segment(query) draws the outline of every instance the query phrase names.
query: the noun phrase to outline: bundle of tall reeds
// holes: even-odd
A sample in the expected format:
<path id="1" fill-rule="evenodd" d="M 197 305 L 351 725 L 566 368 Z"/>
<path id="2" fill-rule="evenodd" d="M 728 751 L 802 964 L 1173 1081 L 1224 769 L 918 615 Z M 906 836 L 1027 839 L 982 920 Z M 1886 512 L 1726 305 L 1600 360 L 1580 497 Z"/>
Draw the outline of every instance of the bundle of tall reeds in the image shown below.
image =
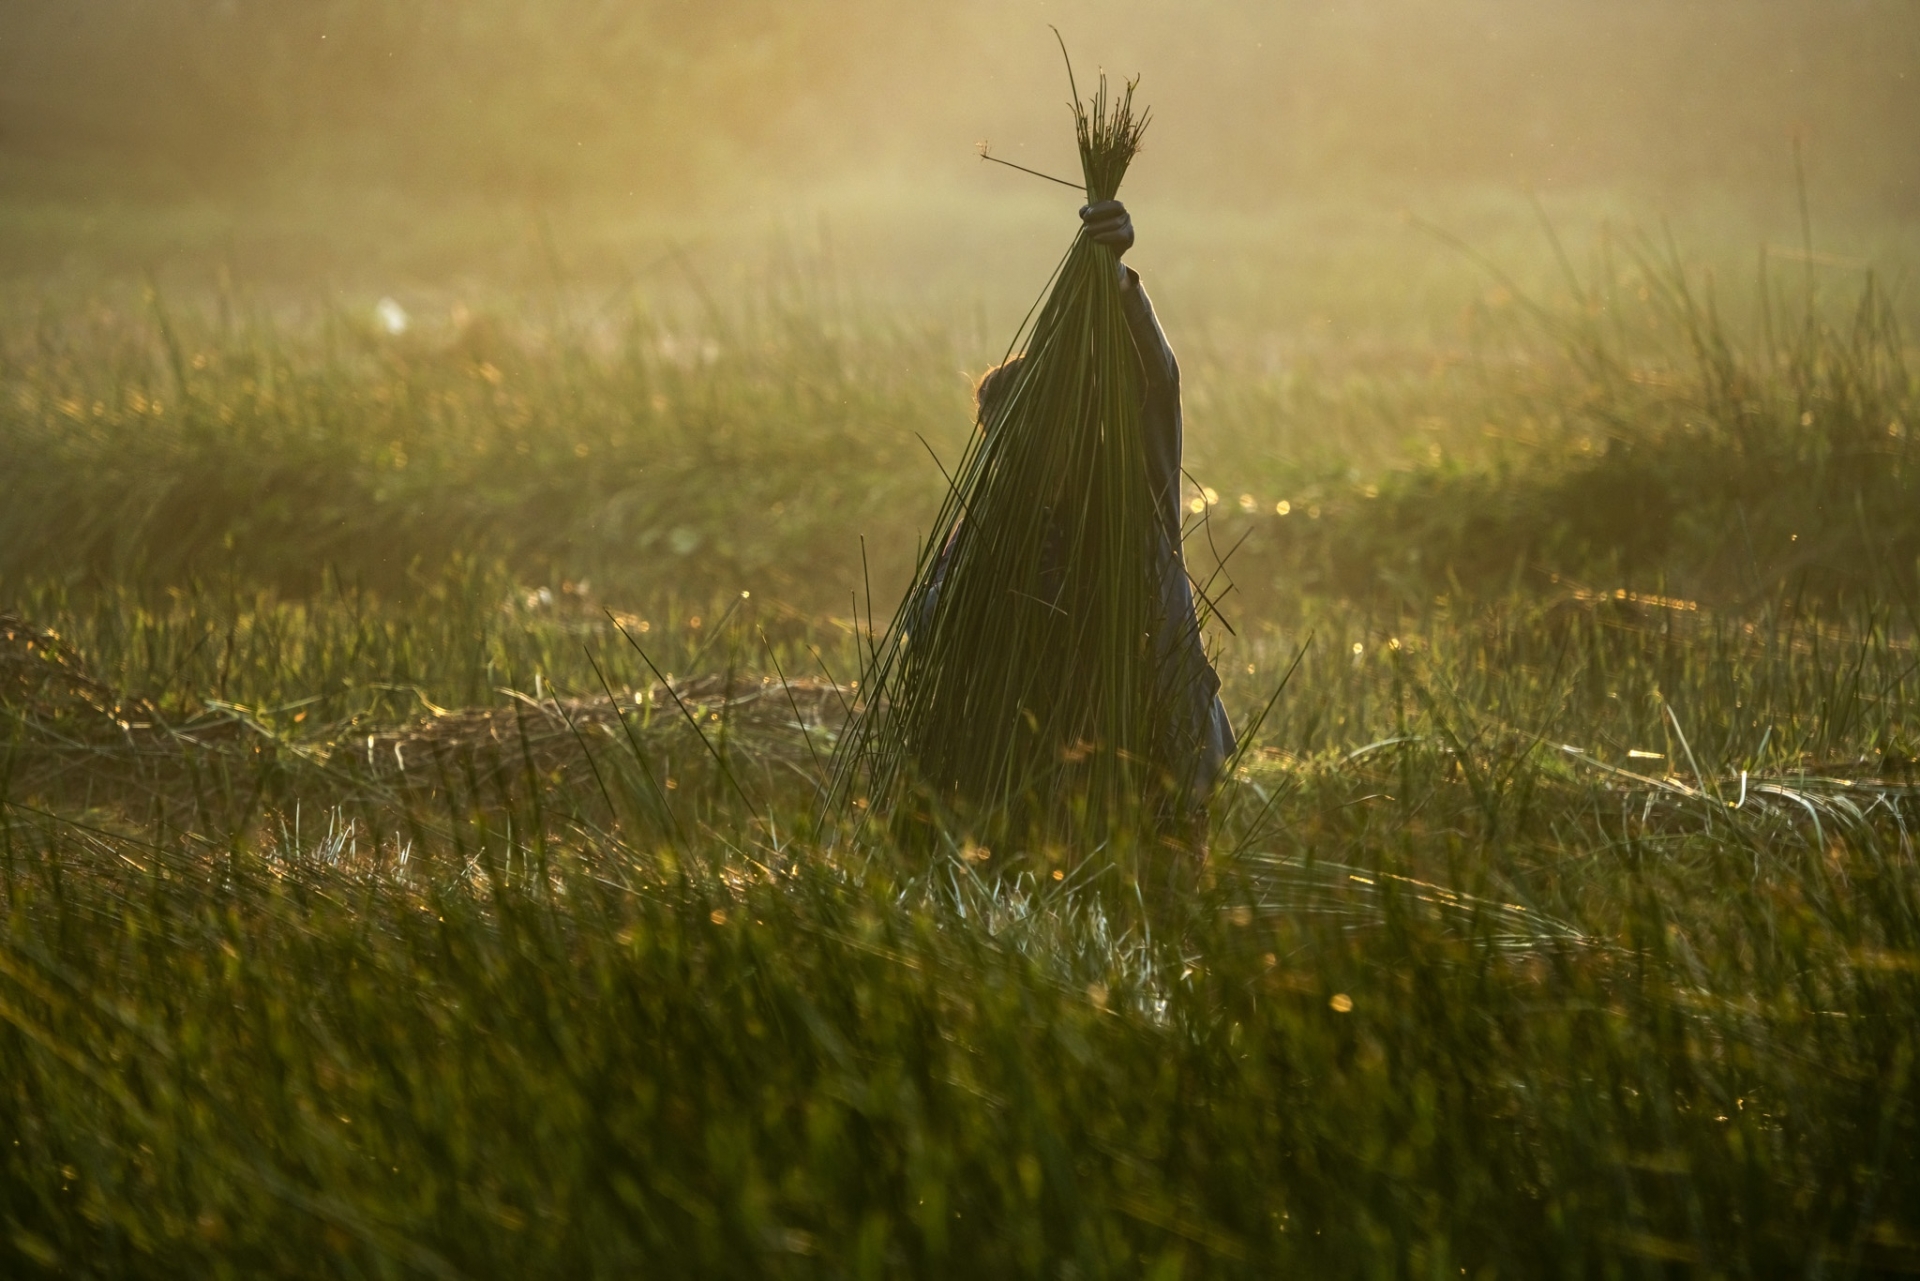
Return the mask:
<path id="1" fill-rule="evenodd" d="M 893 820 L 955 820 L 976 835 L 1050 836 L 1103 830 L 1119 818 L 1159 804 L 1175 771 L 1166 759 L 1161 683 L 1155 680 L 1158 530 L 1141 429 L 1143 374 L 1122 307 L 1117 256 L 1081 230 L 1056 271 L 1048 294 L 1008 349 L 1024 356 L 1003 366 L 926 547 L 914 582 L 873 654 L 862 709 L 842 742 L 835 782 L 837 798 Z M 1134 81 L 1110 102 L 1104 74 L 1090 102 L 1074 93 L 1073 110 L 1088 203 L 1114 199 L 1148 120 L 1133 109 Z"/>

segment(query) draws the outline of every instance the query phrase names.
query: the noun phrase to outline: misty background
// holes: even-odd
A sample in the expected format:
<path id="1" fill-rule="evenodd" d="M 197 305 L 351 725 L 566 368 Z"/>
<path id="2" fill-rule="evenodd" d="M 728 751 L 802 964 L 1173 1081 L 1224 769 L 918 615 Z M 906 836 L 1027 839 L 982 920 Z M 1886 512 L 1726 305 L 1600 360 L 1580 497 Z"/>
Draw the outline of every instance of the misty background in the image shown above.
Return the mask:
<path id="1" fill-rule="evenodd" d="M 385 0 L 76 0 L 0 10 L 6 192 L 147 198 L 255 194 L 289 182 L 546 199 L 597 197 L 677 210 L 866 175 L 921 178 L 946 172 L 982 136 L 1059 165 L 1072 155 L 1054 110 L 1066 88 L 1047 23 L 1059 26 L 1085 77 L 1098 67 L 1141 76 L 1157 112 L 1154 189 L 1248 210 L 1277 195 L 1357 183 L 1395 191 L 1434 181 L 1618 184 L 1673 194 L 1716 184 L 1778 183 L 1786 139 L 1803 133 L 1818 182 L 1893 211 L 1920 211 L 1920 13 L 1909 0 L 1616 0 L 1349 0 L 1345 3 L 890 3 L 867 0 L 737 0 L 730 4 Z"/>
<path id="2" fill-rule="evenodd" d="M 1342 3 L 788 0 L 544 0 L 73 0 L 0 6 L 0 374 L 13 384 L 9 442 L 17 499 L 10 573 L 94 582 L 134 573 L 169 583 L 233 565 L 297 595 L 330 563 L 384 584 L 464 551 L 497 555 L 530 584 L 587 577 L 627 595 L 746 586 L 831 610 L 867 579 L 857 536 L 867 534 L 880 598 L 903 582 L 945 483 L 928 451 L 954 459 L 971 434 L 970 380 L 1000 357 L 1077 227 L 1078 192 L 980 161 L 975 148 L 1061 178 L 1077 177 L 1060 32 L 1081 85 L 1134 74 L 1154 121 L 1123 189 L 1141 236 L 1133 252 L 1181 358 L 1194 500 L 1226 526 L 1255 531 L 1235 562 L 1242 589 L 1272 609 L 1304 582 L 1425 599 L 1458 581 L 1499 587 L 1528 570 L 1739 594 L 1808 557 L 1815 520 L 1875 548 L 1846 491 L 1800 484 L 1831 443 L 1795 436 L 1815 399 L 1804 371 L 1868 350 L 1877 364 L 1828 379 L 1863 435 L 1861 474 L 1893 476 L 1883 442 L 1905 440 L 1901 365 L 1920 317 L 1920 4 L 1912 0 L 1346 0 Z M 1700 358 L 1724 348 L 1748 363 L 1738 379 Z M 1782 428 L 1763 448 L 1739 435 L 1762 417 Z M 1842 575 L 1865 552 L 1820 544 Z M 1728 458 L 1772 460 L 1737 485 Z M 1725 481 L 1718 507 L 1697 486 L 1707 472 Z M 1496 499 L 1514 511 L 1469 529 Z M 192 400 L 200 419 L 154 410 Z M 1720 413 L 1726 440 L 1695 431 Z"/>
<path id="3" fill-rule="evenodd" d="M 1298 243 L 1324 224 L 1337 242 L 1371 212 L 1450 212 L 1471 225 L 1472 192 L 1535 193 L 1566 206 L 1658 217 L 1702 211 L 1764 237 L 1797 230 L 1792 142 L 1799 138 L 1823 229 L 1860 238 L 1920 215 L 1920 6 L 1909 0 L 1383 0 L 1157 3 L 825 0 L 463 2 L 420 0 L 75 0 L 0 6 L 0 200 L 9 212 L 4 268 L 152 266 L 174 255 L 213 254 L 256 275 L 402 266 L 424 278 L 512 270 L 537 215 L 572 254 L 695 232 L 813 234 L 821 217 L 836 219 L 874 265 L 924 274 L 953 252 L 1010 254 L 1021 276 L 1058 252 L 1058 233 L 1032 248 L 1006 243 L 1010 208 L 1056 220 L 1073 195 L 977 162 L 973 147 L 1074 178 L 1065 75 L 1049 24 L 1059 27 L 1081 77 L 1138 74 L 1155 123 L 1125 195 L 1180 229 L 1166 265 L 1279 233 Z"/>

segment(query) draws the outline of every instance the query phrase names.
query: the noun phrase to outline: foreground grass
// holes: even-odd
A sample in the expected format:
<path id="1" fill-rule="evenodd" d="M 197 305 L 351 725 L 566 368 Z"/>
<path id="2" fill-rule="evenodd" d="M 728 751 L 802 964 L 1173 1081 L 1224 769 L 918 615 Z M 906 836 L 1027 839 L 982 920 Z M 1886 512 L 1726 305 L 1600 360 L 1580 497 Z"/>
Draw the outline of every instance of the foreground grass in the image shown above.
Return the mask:
<path id="1" fill-rule="evenodd" d="M 371 712 L 314 730 L 265 704 L 244 739 L 181 742 L 172 790 L 118 786 L 100 713 L 11 689 L 0 986 L 5 1246 L 22 1272 L 521 1275 L 619 1273 L 652 1263 L 705 1274 L 1459 1274 L 1868 1272 L 1920 1266 L 1914 1007 L 1920 975 L 1920 874 L 1913 857 L 1911 642 L 1879 625 L 1731 624 L 1664 607 L 1526 604 L 1400 620 L 1387 637 L 1355 615 L 1325 611 L 1277 711 L 1278 738 L 1221 797 L 1208 867 L 1169 894 L 1166 853 L 1121 839 L 1103 852 L 955 849 L 927 864 L 815 827 L 805 745 L 725 746 L 731 781 L 669 717 L 603 735 L 580 762 L 549 769 L 506 749 L 456 741 L 416 792 L 327 775 L 326 743 L 359 735 Z M 377 664 L 445 623 L 365 606 L 356 614 L 282 608 L 232 620 L 229 706 L 315 680 L 354 638 Z M 205 621 L 188 608 L 90 638 L 121 676 L 145 674 L 152 711 L 184 723 L 188 688 L 160 686 Z M 482 646 L 548 645 L 560 627 L 473 604 Z M 1270 687 L 1296 646 L 1278 634 L 1242 649 L 1236 699 Z M 55 733 L 96 753 L 84 796 L 69 772 L 33 779 Z M 589 666 L 571 644 L 553 673 L 564 684 Z M 646 637 L 671 654 L 689 633 L 663 625 Z M 439 653 L 427 690 L 471 660 Z M 644 780 L 679 752 L 670 794 Z M 198 788 L 223 804 L 168 804 Z M 612 629 L 586 640 L 611 663 Z M 807 655 L 803 636 L 762 652 Z"/>

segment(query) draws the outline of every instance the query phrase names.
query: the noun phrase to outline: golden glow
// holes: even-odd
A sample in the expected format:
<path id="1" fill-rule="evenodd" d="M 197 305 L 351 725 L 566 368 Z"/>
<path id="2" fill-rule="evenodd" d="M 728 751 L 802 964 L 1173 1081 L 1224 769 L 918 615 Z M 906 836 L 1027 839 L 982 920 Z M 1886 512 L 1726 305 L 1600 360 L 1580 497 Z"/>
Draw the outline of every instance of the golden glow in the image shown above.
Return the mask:
<path id="1" fill-rule="evenodd" d="M 9 61 L 7 150 L 34 161 L 27 170 L 107 186 L 161 185 L 198 193 L 268 177 L 342 180 L 436 196 L 463 190 L 548 198 L 587 191 L 635 206 L 682 205 L 748 187 L 966 173 L 982 136 L 1007 160 L 1058 171 L 1069 158 L 1054 23 L 1083 68 L 1138 73 L 1155 117 L 1141 190 L 1195 193 L 1243 210 L 1333 184 L 1530 183 L 1543 187 L 1645 180 L 1672 187 L 1786 177 L 1788 137 L 1803 134 L 1818 179 L 1879 198 L 1920 201 L 1920 178 L 1908 160 L 1920 123 L 1912 6 L 1907 0 L 1861 0 L 1841 16 L 1817 1 L 1581 4 L 1514 0 L 1359 0 L 1323 5 L 1252 0 L 1188 6 L 1136 0 L 963 0 L 936 8 L 863 0 L 756 0 L 730 5 L 582 0 L 274 4 L 258 0 L 98 0 L 88 22 L 69 21 L 63 5 L 9 5 L 0 17 L 0 46 L 33 52 Z"/>

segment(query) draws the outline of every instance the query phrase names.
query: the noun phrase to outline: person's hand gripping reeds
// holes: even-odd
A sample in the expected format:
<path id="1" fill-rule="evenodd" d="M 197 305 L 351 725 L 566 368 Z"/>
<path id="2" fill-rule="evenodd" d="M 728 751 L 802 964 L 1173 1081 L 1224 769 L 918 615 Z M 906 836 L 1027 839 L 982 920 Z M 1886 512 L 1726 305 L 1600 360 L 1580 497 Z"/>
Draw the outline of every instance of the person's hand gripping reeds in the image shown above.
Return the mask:
<path id="1" fill-rule="evenodd" d="M 1129 213 L 1121 201 L 1114 199 L 1089 204 L 1079 211 L 1087 235 L 1096 243 L 1106 246 L 1113 251 L 1116 264 L 1134 244 L 1135 234 Z M 1119 275 L 1124 284 L 1127 280 L 1127 268 L 1119 265 Z"/>

